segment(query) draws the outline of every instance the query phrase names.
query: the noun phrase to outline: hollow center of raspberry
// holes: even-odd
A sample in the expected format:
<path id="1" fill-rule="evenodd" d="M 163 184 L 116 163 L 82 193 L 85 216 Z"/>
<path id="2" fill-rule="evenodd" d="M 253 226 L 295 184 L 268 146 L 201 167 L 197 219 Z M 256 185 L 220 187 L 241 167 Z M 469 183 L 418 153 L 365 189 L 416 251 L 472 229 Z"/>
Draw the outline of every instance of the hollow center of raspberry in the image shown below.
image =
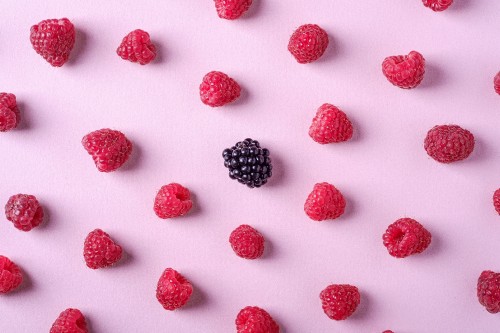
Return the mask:
<path id="1" fill-rule="evenodd" d="M 181 201 L 184 201 L 189 199 L 186 193 L 177 193 L 176 192 L 175 197 Z"/>

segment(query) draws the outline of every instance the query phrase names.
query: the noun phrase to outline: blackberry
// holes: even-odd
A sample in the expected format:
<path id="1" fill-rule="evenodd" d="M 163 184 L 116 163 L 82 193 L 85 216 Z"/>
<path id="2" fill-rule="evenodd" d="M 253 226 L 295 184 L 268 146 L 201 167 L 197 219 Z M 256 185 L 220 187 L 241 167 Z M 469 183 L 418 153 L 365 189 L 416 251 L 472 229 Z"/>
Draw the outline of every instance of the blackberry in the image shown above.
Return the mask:
<path id="1" fill-rule="evenodd" d="M 259 141 L 248 138 L 239 142 L 238 142 L 233 146 L 224 150 L 222 155 L 224 159 L 224 166 L 229 169 L 229 177 L 236 180 L 241 183 L 246 185 L 251 188 L 257 188 L 267 183 L 268 179 L 272 176 L 272 166 L 269 149 L 261 148 Z"/>

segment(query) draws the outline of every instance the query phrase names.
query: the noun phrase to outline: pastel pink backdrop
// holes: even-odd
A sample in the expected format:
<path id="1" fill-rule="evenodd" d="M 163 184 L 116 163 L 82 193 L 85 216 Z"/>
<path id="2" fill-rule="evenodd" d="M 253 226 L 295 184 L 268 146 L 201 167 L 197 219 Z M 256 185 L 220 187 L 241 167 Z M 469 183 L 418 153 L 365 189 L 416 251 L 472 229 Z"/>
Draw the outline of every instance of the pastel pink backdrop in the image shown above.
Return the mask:
<path id="1" fill-rule="evenodd" d="M 492 192 L 500 186 L 500 97 L 493 92 L 492 78 L 500 69 L 500 2 L 492 0 L 459 0 L 446 12 L 434 13 L 417 0 L 352 1 L 348 0 L 256 0 L 248 15 L 234 22 L 218 19 L 212 0 L 168 1 L 2 1 L 0 44 L 0 90 L 16 93 L 24 120 L 19 130 L 1 134 L 0 204 L 16 193 L 36 194 L 50 218 L 45 225 L 28 233 L 19 232 L 3 218 L 0 224 L 0 252 L 20 264 L 28 280 L 20 291 L 0 298 L 0 332 L 47 332 L 58 314 L 67 307 L 77 307 L 86 314 L 93 332 L 235 332 L 234 320 L 241 307 L 255 304 L 268 310 L 286 333 L 321 332 L 380 332 L 389 328 L 398 333 L 467 332 L 493 333 L 500 331 L 500 315 L 489 314 L 479 304 L 475 294 L 477 278 L 483 269 L 500 270 L 500 218 L 492 206 Z M 259 140 L 271 150 L 276 172 L 268 185 L 253 191 L 229 179 L 222 163 L 221 150 L 248 136 Z M 43 19 L 68 17 L 77 28 L 77 40 L 69 64 L 54 69 L 30 48 L 29 27 Z M 134 156 L 124 168 L 111 174 L 100 174 L 79 142 L 84 134 L 107 126 L 124 132 L 135 144 Z M 433 125 L 456 123 L 474 132 L 478 145 L 469 160 L 442 166 L 428 157 L 422 147 L 425 134 Z M 415 217 L 433 233 L 433 243 L 425 253 L 401 261 L 389 256 L 380 238 L 388 224 L 403 216 Z M 324 102 L 334 103 L 348 114 L 357 130 L 353 141 L 321 147 L 306 135 L 315 110 Z M 391 86 L 381 74 L 381 62 L 386 56 L 406 53 L 417 49 L 428 60 L 424 84 L 408 92 Z M 303 214 L 303 202 L 315 182 L 330 181 L 344 193 L 348 201 L 347 213 L 336 221 L 316 223 Z M 84 266 L 82 244 L 88 232 L 99 227 L 110 233 L 124 247 L 128 259 L 114 268 L 93 271 Z M 329 33 L 331 43 L 324 57 L 314 64 L 298 65 L 286 49 L 289 36 L 298 25 L 317 22 Z M 167 313 L 154 298 L 157 279 L 166 267 L 173 267 L 189 278 L 197 289 L 194 302 L 182 310 Z M 200 103 L 197 88 L 204 74 L 212 70 L 222 70 L 240 82 L 244 92 L 238 103 L 214 110 Z M 360 287 L 362 303 L 354 316 L 343 322 L 330 321 L 322 311 L 318 295 L 330 283 L 350 283 Z M 156 191 L 163 185 L 175 180 L 194 192 L 196 209 L 186 217 L 165 221 L 155 217 L 152 206 Z M 158 62 L 142 67 L 122 60 L 114 53 L 123 36 L 137 27 L 149 31 L 160 52 Z M 229 232 L 242 223 L 254 225 L 266 236 L 268 251 L 263 259 L 249 262 L 235 256 L 228 243 Z"/>

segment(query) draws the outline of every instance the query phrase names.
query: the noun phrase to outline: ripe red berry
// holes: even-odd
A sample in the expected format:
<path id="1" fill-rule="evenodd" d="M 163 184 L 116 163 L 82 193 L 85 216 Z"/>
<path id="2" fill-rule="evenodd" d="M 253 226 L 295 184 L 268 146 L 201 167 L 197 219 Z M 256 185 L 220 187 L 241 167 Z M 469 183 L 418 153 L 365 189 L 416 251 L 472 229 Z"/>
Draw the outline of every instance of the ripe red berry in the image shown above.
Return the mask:
<path id="1" fill-rule="evenodd" d="M 82 140 L 82 145 L 92 157 L 98 170 L 101 172 L 111 172 L 122 166 L 128 159 L 132 151 L 132 143 L 126 138 L 124 134 L 119 131 L 108 129 L 102 129 L 90 133 L 84 136 Z"/>
<path id="2" fill-rule="evenodd" d="M 22 272 L 18 266 L 8 258 L 4 256 L 0 255 L 0 294 L 8 293 L 20 286 L 23 280 Z"/>
<path id="3" fill-rule="evenodd" d="M 237 333 L 279 333 L 280 330 L 278 325 L 270 315 L 267 311 L 258 307 L 254 306 L 247 306 L 239 312 L 235 321 L 236 325 Z"/>
<path id="4" fill-rule="evenodd" d="M 73 25 L 66 17 L 61 19 L 52 19 L 44 20 L 37 24 L 31 27 L 30 36 L 31 43 L 35 51 L 54 67 L 60 67 L 67 62 L 75 42 L 75 30 Z"/>
<path id="5" fill-rule="evenodd" d="M 246 259 L 255 259 L 261 257 L 264 251 L 264 237 L 257 230 L 252 227 L 248 225 L 241 225 L 232 232 L 230 236 L 229 241 L 235 253 L 239 256 Z"/>
<path id="6" fill-rule="evenodd" d="M 424 6 L 428 7 L 433 10 L 433 11 L 438 12 L 446 10 L 449 6 L 451 6 L 453 2 L 453 0 L 422 0 L 424 5 Z"/>
<path id="7" fill-rule="evenodd" d="M 423 252 L 431 243 L 431 234 L 420 223 L 413 219 L 409 218 L 400 218 L 389 226 L 383 236 L 383 243 L 391 256 L 398 258 L 403 258 L 415 254 Z"/>
<path id="8" fill-rule="evenodd" d="M 115 243 L 108 234 L 100 229 L 96 229 L 89 233 L 84 242 L 84 257 L 86 264 L 89 268 L 96 269 L 111 266 L 120 260 L 122 256 L 122 250 L 121 246 Z"/>
<path id="9" fill-rule="evenodd" d="M 218 16 L 224 19 L 232 20 L 236 19 L 240 17 L 248 10 L 252 3 L 252 0 L 215 0 L 215 4 Z"/>
<path id="10" fill-rule="evenodd" d="M 237 82 L 224 73 L 217 71 L 212 71 L 205 75 L 201 84 L 200 85 L 200 98 L 203 103 L 212 107 L 219 107 L 234 101 L 240 96 L 241 89 Z"/>
<path id="11" fill-rule="evenodd" d="M 3 132 L 11 130 L 17 127 L 20 121 L 20 114 L 17 106 L 15 94 L 5 93 L 0 93 L 0 132 Z"/>
<path id="12" fill-rule="evenodd" d="M 42 223 L 44 215 L 43 209 L 34 195 L 18 194 L 10 197 L 5 207 L 5 212 L 7 220 L 11 221 L 17 229 L 24 231 L 29 231 Z"/>
<path id="13" fill-rule="evenodd" d="M 53 324 L 50 330 L 50 333 L 88 333 L 88 330 L 85 318 L 81 312 L 77 309 L 68 308 L 62 312 Z"/>
<path id="14" fill-rule="evenodd" d="M 500 273 L 496 273 L 488 270 L 489 271 L 483 271 L 478 279 L 477 288 L 477 294 L 480 304 L 484 306 L 488 312 L 492 313 L 496 313 L 500 312 Z"/>
<path id="15" fill-rule="evenodd" d="M 500 215 L 500 188 L 496 190 L 493 195 L 493 201 L 494 207 L 498 214 Z"/>
<path id="16" fill-rule="evenodd" d="M 494 88 L 498 95 L 499 94 L 500 96 L 500 71 L 494 78 Z"/>
<path id="17" fill-rule="evenodd" d="M 344 213 L 346 202 L 341 192 L 334 186 L 325 182 L 315 184 L 312 192 L 308 196 L 304 206 L 304 210 L 311 219 L 317 221 L 321 221 L 329 219 L 335 219 L 339 217 Z"/>
<path id="18" fill-rule="evenodd" d="M 345 113 L 336 107 L 330 104 L 323 104 L 318 110 L 313 120 L 309 130 L 309 136 L 315 141 L 321 144 L 326 144 L 330 143 L 347 141 L 353 136 L 353 126 Z"/>
<path id="19" fill-rule="evenodd" d="M 122 59 L 126 60 L 143 65 L 147 64 L 154 60 L 156 56 L 156 49 L 155 45 L 151 42 L 149 34 L 142 30 L 138 29 L 131 32 L 124 37 L 116 52 Z"/>
<path id="20" fill-rule="evenodd" d="M 382 70 L 388 81 L 394 85 L 404 89 L 411 89 L 416 87 L 423 81 L 425 70 L 425 60 L 421 54 L 415 51 L 411 51 L 408 55 L 402 55 L 386 57 L 382 64 Z"/>
<path id="21" fill-rule="evenodd" d="M 333 284 L 326 287 L 320 294 L 320 298 L 322 302 L 322 307 L 325 313 L 330 319 L 337 320 L 344 320 L 353 314 L 360 303 L 360 294 L 357 287 L 350 285 L 343 285 Z"/>
<path id="22" fill-rule="evenodd" d="M 427 154 L 435 160 L 442 163 L 450 163 L 466 159 L 474 150 L 475 140 L 473 134 L 467 130 L 455 125 L 441 125 L 439 126 L 435 126 L 430 130 L 428 132 L 424 142 L 424 147 L 427 152 Z"/>
<path id="23" fill-rule="evenodd" d="M 387 330 L 382 333 L 394 333 L 394 332 L 390 330 Z"/>
<path id="24" fill-rule="evenodd" d="M 324 53 L 328 46 L 329 42 L 328 35 L 322 28 L 315 24 L 305 24 L 296 29 L 289 40 L 288 49 L 290 53 L 294 56 L 298 63 L 304 64 L 305 63 L 310 63 L 320 58 Z"/>
<path id="25" fill-rule="evenodd" d="M 167 268 L 163 273 L 160 278 L 157 285 L 156 296 L 161 305 L 167 310 L 172 311 L 185 305 L 188 301 L 193 291 L 193 288 L 190 282 L 183 276 L 172 268 Z"/>
<path id="26" fill-rule="evenodd" d="M 187 214 L 192 207 L 193 204 L 190 198 L 190 192 L 188 189 L 177 183 L 172 183 L 161 187 L 156 196 L 154 204 L 154 210 L 157 216 L 163 219 L 178 217 Z"/>

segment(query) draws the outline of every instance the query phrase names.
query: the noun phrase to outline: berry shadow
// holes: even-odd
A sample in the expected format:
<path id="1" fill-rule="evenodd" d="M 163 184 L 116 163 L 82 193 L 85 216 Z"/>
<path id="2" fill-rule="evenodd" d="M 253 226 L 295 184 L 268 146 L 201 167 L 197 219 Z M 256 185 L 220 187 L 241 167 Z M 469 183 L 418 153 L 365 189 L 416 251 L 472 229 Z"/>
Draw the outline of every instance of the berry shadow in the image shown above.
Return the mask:
<path id="1" fill-rule="evenodd" d="M 286 174 L 283 161 L 279 156 L 271 152 L 271 163 L 273 167 L 272 172 L 272 176 L 269 178 L 268 183 L 263 186 L 273 187 L 278 185 L 284 182 L 286 178 Z"/>
<path id="2" fill-rule="evenodd" d="M 159 65 L 165 62 L 167 57 L 166 54 L 165 50 L 165 45 L 161 42 L 160 41 L 151 39 L 151 42 L 155 45 L 156 49 L 156 55 L 155 59 L 150 63 L 154 65 Z"/>
<path id="3" fill-rule="evenodd" d="M 484 141 L 480 140 L 479 141 L 476 136 L 475 140 L 475 144 L 474 149 L 470 156 L 466 159 L 462 161 L 456 162 L 459 163 L 465 163 L 476 162 L 484 160 L 488 158 L 490 154 L 488 147 L 484 144 Z"/>
<path id="4" fill-rule="evenodd" d="M 202 209 L 197 195 L 190 190 L 190 198 L 193 203 L 193 205 L 191 209 L 186 216 L 195 217 L 200 215 L 202 211 Z"/>
<path id="5" fill-rule="evenodd" d="M 183 307 L 179 310 L 188 310 L 206 305 L 207 303 L 208 305 L 208 298 L 206 294 L 200 289 L 190 280 L 193 286 L 193 291 L 191 296 L 189 300 L 184 307 Z"/>
<path id="6" fill-rule="evenodd" d="M 231 103 L 224 107 L 227 108 L 231 108 L 231 106 L 235 106 L 234 107 L 246 104 L 251 98 L 251 96 L 248 90 L 242 85 L 237 81 L 240 86 L 241 90 L 239 98 L 232 103 Z"/>
<path id="7" fill-rule="evenodd" d="M 263 4 L 262 6 L 263 1 L 261 0 L 253 0 L 252 4 L 246 13 L 244 13 L 240 19 L 243 20 L 253 19 L 254 18 L 258 16 L 263 10 Z"/>
<path id="8" fill-rule="evenodd" d="M 137 144 L 135 140 L 130 140 L 133 144 L 132 152 L 129 158 L 126 162 L 122 167 L 117 170 L 121 171 L 131 171 L 138 168 L 142 162 L 142 150 L 141 146 Z"/>
<path id="9" fill-rule="evenodd" d="M 71 51 L 69 59 L 67 64 L 71 66 L 81 61 L 82 56 L 85 52 L 88 42 L 88 34 L 83 30 L 79 28 L 75 30 L 75 43 L 72 51 Z"/>
<path id="10" fill-rule="evenodd" d="M 422 82 L 419 87 L 424 88 L 435 88 L 435 87 L 443 85 L 445 82 L 445 76 L 442 70 L 438 67 L 431 63 L 427 62 L 426 61 L 425 67 L 425 71 L 424 78 Z"/>
<path id="11" fill-rule="evenodd" d="M 122 253 L 122 257 L 119 262 L 117 262 L 115 266 L 119 267 L 126 266 L 127 266 L 133 263 L 135 259 L 134 255 L 128 250 L 126 250 L 124 249 Z"/>
<path id="12" fill-rule="evenodd" d="M 265 234 L 263 234 L 265 241 L 264 245 L 264 249 L 263 256 L 259 259 L 265 259 L 263 260 L 271 259 L 275 259 L 277 256 L 276 246 L 275 246 L 274 242 L 270 240 L 268 236 Z"/>
<path id="13" fill-rule="evenodd" d="M 445 12 L 450 10 L 453 11 L 457 11 L 464 10 L 470 7 L 474 2 L 475 1 L 469 0 L 455 0 L 454 2 Z"/>
<path id="14" fill-rule="evenodd" d="M 436 237 L 434 233 L 431 233 L 432 235 L 431 243 L 430 243 L 429 247 L 420 254 L 416 255 L 420 257 L 431 256 L 431 257 L 437 255 L 442 249 L 442 242 L 440 238 Z"/>
<path id="15" fill-rule="evenodd" d="M 329 31 L 325 30 L 328 34 L 329 42 L 328 46 L 324 53 L 319 59 L 312 63 L 320 63 L 318 64 L 329 62 L 333 59 L 338 58 L 341 53 L 341 45 L 337 37 L 334 37 Z"/>
<path id="16" fill-rule="evenodd" d="M 343 192 L 342 192 L 344 197 L 346 201 L 346 205 L 345 210 L 343 215 L 339 217 L 340 221 L 352 218 L 355 213 L 357 203 L 356 202 L 348 193 L 347 195 Z"/>
<path id="17" fill-rule="evenodd" d="M 53 227 L 53 217 L 51 208 L 44 201 L 40 201 L 40 204 L 43 210 L 44 216 L 42 222 L 36 229 L 40 229 L 47 230 L 45 229 L 51 230 L 49 229 Z"/>
<path id="18" fill-rule="evenodd" d="M 368 317 L 370 307 L 372 306 L 371 301 L 372 303 L 372 300 L 369 294 L 364 290 L 360 290 L 360 303 L 358 307 L 351 317 L 348 319 L 357 320 L 363 320 Z"/>
<path id="19" fill-rule="evenodd" d="M 31 112 L 28 105 L 26 103 L 22 102 L 18 102 L 17 104 L 20 114 L 20 121 L 18 127 L 14 130 L 19 130 L 23 131 L 24 130 L 28 130 L 31 128 L 30 113 Z"/>

